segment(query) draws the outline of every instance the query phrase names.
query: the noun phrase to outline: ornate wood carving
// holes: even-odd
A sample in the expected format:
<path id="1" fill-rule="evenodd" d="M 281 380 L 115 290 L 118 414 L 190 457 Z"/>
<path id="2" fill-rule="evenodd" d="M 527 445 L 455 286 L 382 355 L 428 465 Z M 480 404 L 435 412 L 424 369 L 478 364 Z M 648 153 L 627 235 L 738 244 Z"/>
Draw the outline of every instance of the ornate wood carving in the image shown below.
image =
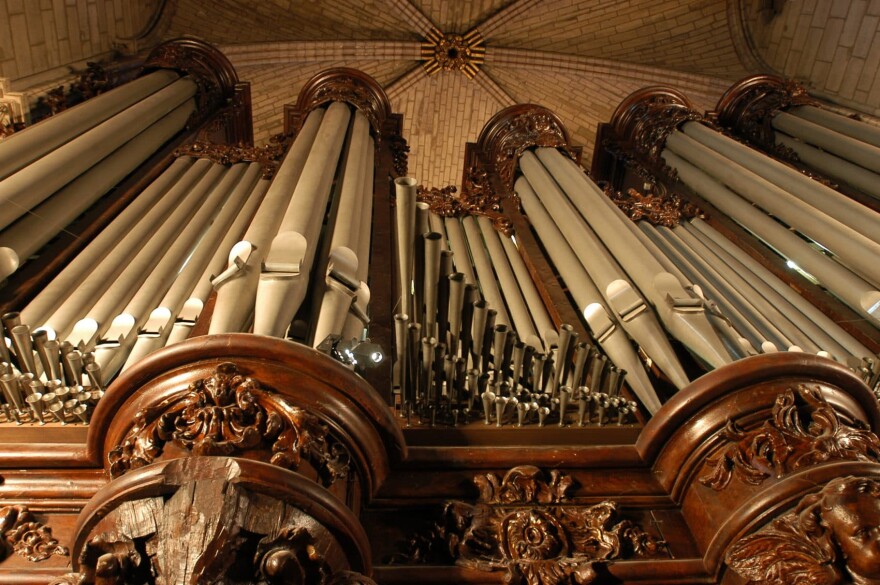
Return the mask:
<path id="1" fill-rule="evenodd" d="M 796 81 L 772 75 L 755 75 L 743 79 L 733 85 L 723 94 L 716 107 L 716 115 L 719 123 L 738 137 L 760 148 L 774 156 L 789 162 L 798 162 L 796 153 L 783 145 L 777 145 L 771 123 L 773 118 L 780 112 L 792 107 L 802 105 L 815 105 L 819 103 L 809 96 L 805 87 Z"/>
<path id="2" fill-rule="evenodd" d="M 504 215 L 500 200 L 491 185 L 488 175 L 479 169 L 473 167 L 466 177 L 467 197 L 457 196 L 457 189 L 453 184 L 440 188 L 428 188 L 422 185 L 418 185 L 417 200 L 428 204 L 433 213 L 446 217 L 460 217 L 468 215 L 482 215 L 489 218 L 496 229 L 507 235 L 512 235 L 513 227 L 509 218 Z"/>
<path id="3" fill-rule="evenodd" d="M 574 486 L 573 478 L 553 469 L 548 478 L 535 466 L 520 466 L 512 469 L 502 478 L 494 474 L 477 475 L 474 480 L 481 493 L 476 505 L 453 500 L 445 505 L 442 523 L 436 525 L 430 534 L 418 535 L 411 540 L 409 552 L 397 559 L 412 562 L 429 562 L 454 563 L 461 566 L 488 571 L 507 570 L 507 581 L 521 580 L 529 585 L 588 584 L 597 579 L 597 566 L 614 560 L 634 556 L 651 556 L 660 552 L 665 545 L 631 521 L 620 518 L 619 504 L 609 500 L 593 506 L 568 505 L 569 493 Z"/>
<path id="4" fill-rule="evenodd" d="M 684 219 L 689 219 L 703 215 L 700 209 L 677 194 L 668 192 L 662 184 L 655 184 L 656 193 L 643 194 L 631 188 L 627 190 L 626 195 L 609 187 L 604 189 L 607 196 L 633 221 L 645 220 L 655 225 L 672 228 L 676 226 Z"/>
<path id="5" fill-rule="evenodd" d="M 197 457 L 155 465 L 109 485 L 95 497 L 98 501 L 80 517 L 73 573 L 56 582 L 84 585 L 155 585 L 173 583 L 216 583 L 264 585 L 358 583 L 350 569 L 365 567 L 357 552 L 348 558 L 339 522 L 356 522 L 331 496 L 304 491 L 294 474 L 261 464 L 219 457 Z"/>
<path id="6" fill-rule="evenodd" d="M 880 582 L 880 540 L 876 537 L 880 529 L 880 481 L 871 478 L 851 476 L 832 480 L 818 492 L 802 498 L 794 510 L 778 518 L 761 530 L 740 540 L 729 549 L 725 561 L 730 568 L 753 585 L 836 585 L 846 583 L 868 584 Z"/>
<path id="7" fill-rule="evenodd" d="M 388 98 L 381 86 L 371 77 L 357 70 L 348 68 L 333 68 L 321 72 L 306 83 L 301 90 L 294 110 L 299 117 L 292 124 L 289 120 L 285 122 L 285 132 L 298 131 L 308 112 L 326 103 L 335 101 L 346 102 L 361 111 L 370 123 L 378 139 L 382 138 L 385 121 L 392 113 Z"/>
<path id="8" fill-rule="evenodd" d="M 532 104 L 509 106 L 493 116 L 483 129 L 478 139 L 477 146 L 489 171 L 494 170 L 507 193 L 512 193 L 518 159 L 525 150 L 532 147 L 557 147 L 577 161 L 578 152 L 570 146 L 570 137 L 560 119 L 552 112 L 544 107 Z M 465 194 L 470 197 L 470 190 L 463 190 Z M 471 182 L 479 186 L 479 180 Z"/>
<path id="9" fill-rule="evenodd" d="M 198 141 L 181 146 L 174 152 L 174 156 L 189 156 L 199 158 L 206 158 L 218 164 L 231 165 L 241 162 L 258 162 L 263 168 L 262 179 L 273 179 L 289 144 L 290 138 L 282 133 L 271 137 L 267 145 L 257 147 L 214 143 Z"/>
<path id="10" fill-rule="evenodd" d="M 174 69 L 184 75 L 188 75 L 197 85 L 197 108 L 188 122 L 188 128 L 194 128 L 207 120 L 209 116 L 228 104 L 234 97 L 239 83 L 238 76 L 229 60 L 217 49 L 203 41 L 191 38 L 180 38 L 167 41 L 154 48 L 144 63 L 145 71 L 159 68 Z"/>
<path id="11" fill-rule="evenodd" d="M 704 474 L 699 478 L 702 484 L 719 491 L 727 487 L 733 476 L 748 484 L 759 485 L 771 476 L 780 477 L 797 469 L 829 461 L 880 461 L 880 439 L 859 421 L 849 424 L 841 420 L 834 408 L 825 399 L 818 388 L 801 385 L 794 389 L 788 389 L 777 397 L 772 412 L 772 418 L 755 430 L 745 432 L 731 418 L 720 434 L 726 444 L 718 458 L 707 461 Z"/>
<path id="12" fill-rule="evenodd" d="M 0 508 L 0 533 L 3 537 L 4 546 L 0 553 L 0 560 L 4 559 L 12 552 L 27 559 L 31 562 L 37 562 L 45 560 L 54 555 L 65 556 L 69 555 L 67 547 L 61 545 L 57 539 L 53 537 L 51 528 L 38 521 L 26 505 L 13 505 Z"/>
<path id="13" fill-rule="evenodd" d="M 474 29 L 464 35 L 449 33 L 443 33 L 436 29 L 432 29 L 428 34 L 426 40 L 422 43 L 421 54 L 425 71 L 429 76 L 441 70 L 450 71 L 460 71 L 471 80 L 475 77 L 484 61 L 485 55 L 484 39 L 478 30 Z"/>
<path id="14" fill-rule="evenodd" d="M 399 134 L 393 133 L 388 139 L 388 145 L 391 153 L 393 170 L 397 177 L 403 177 L 407 175 L 408 169 L 408 154 L 410 150 L 406 139 Z"/>
<path id="15" fill-rule="evenodd" d="M 633 156 L 626 151 L 633 151 L 669 176 L 674 175 L 660 156 L 665 144 L 666 139 L 671 132 L 687 121 L 701 121 L 705 118 L 696 111 L 690 101 L 681 93 L 671 88 L 663 87 L 649 87 L 634 92 L 622 101 L 615 111 L 610 123 L 618 145 L 608 144 L 614 153 L 625 160 L 630 160 Z"/>
<path id="16" fill-rule="evenodd" d="M 330 485 L 338 479 L 348 478 L 350 456 L 348 450 L 329 436 L 327 426 L 313 415 L 291 404 L 279 395 L 263 390 L 257 380 L 241 375 L 234 364 L 224 363 L 217 367 L 213 375 L 193 383 L 183 392 L 176 393 L 164 401 L 137 413 L 134 424 L 119 446 L 108 453 L 111 477 L 117 477 L 132 469 L 150 464 L 160 456 L 169 441 L 197 455 L 240 455 L 248 451 L 261 451 L 270 453 L 270 463 L 288 469 L 297 469 L 304 458 L 318 470 L 324 485 Z"/>

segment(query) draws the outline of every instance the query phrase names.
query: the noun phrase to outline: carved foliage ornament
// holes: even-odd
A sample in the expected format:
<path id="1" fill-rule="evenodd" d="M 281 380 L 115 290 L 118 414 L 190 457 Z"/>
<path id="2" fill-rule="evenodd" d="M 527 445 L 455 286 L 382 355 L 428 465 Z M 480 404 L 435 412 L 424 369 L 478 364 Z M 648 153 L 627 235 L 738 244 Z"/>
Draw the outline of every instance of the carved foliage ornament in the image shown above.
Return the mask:
<path id="1" fill-rule="evenodd" d="M 597 567 L 609 561 L 630 556 L 649 556 L 659 553 L 664 545 L 631 521 L 619 518 L 619 506 L 610 500 L 593 506 L 567 505 L 568 493 L 574 485 L 573 479 L 554 469 L 547 480 L 542 471 L 532 465 L 512 468 L 502 479 L 495 474 L 477 475 L 474 481 L 480 491 L 480 499 L 473 505 L 455 501 L 446 504 L 442 523 L 436 525 L 429 534 L 415 536 L 410 543 L 410 550 L 394 560 L 409 562 L 455 563 L 460 566 L 487 571 L 506 570 L 508 583 L 520 580 L 529 585 L 589 584 L 598 576 Z"/>
<path id="2" fill-rule="evenodd" d="M 664 161 L 660 155 L 669 134 L 687 121 L 704 121 L 704 117 L 692 108 L 687 99 L 676 91 L 662 88 L 649 88 L 635 93 L 622 102 L 613 116 L 612 123 L 618 144 L 609 144 L 609 150 L 629 164 L 633 165 L 631 151 L 637 153 L 640 159 L 667 176 L 675 179 L 675 173 Z"/>
<path id="3" fill-rule="evenodd" d="M 505 125 L 498 131 L 488 154 L 505 188 L 512 192 L 518 159 L 526 149 L 534 147 L 548 147 L 559 148 L 572 159 L 576 158 L 573 151 L 569 150 L 565 131 L 560 125 L 558 119 L 548 111 L 530 110 L 508 119 Z"/>
<path id="4" fill-rule="evenodd" d="M 806 88 L 796 81 L 768 75 L 762 75 L 746 79 L 734 85 L 721 99 L 719 103 L 718 122 L 746 141 L 791 162 L 798 161 L 797 155 L 790 149 L 776 143 L 771 121 L 778 113 L 792 107 L 803 105 L 817 105 L 816 101 L 808 95 Z"/>
<path id="5" fill-rule="evenodd" d="M 184 145 L 175 150 L 174 156 L 189 156 L 197 158 L 206 158 L 216 163 L 229 166 L 242 162 L 256 162 L 260 164 L 263 170 L 262 179 L 272 179 L 276 173 L 287 147 L 290 138 L 282 133 L 272 137 L 268 145 L 257 147 L 250 147 L 211 143 L 199 141 Z"/>
<path id="6" fill-rule="evenodd" d="M 666 192 L 665 188 L 660 187 L 657 193 L 642 194 L 634 189 L 628 189 L 625 195 L 607 186 L 604 190 L 607 196 L 634 222 L 644 220 L 654 225 L 674 228 L 684 219 L 689 219 L 703 215 L 698 207 L 683 200 L 680 196 Z"/>
<path id="7" fill-rule="evenodd" d="M 748 484 L 759 485 L 771 476 L 780 477 L 795 470 L 828 461 L 845 460 L 877 462 L 880 458 L 880 439 L 857 420 L 852 425 L 842 421 L 831 405 L 824 399 L 819 389 L 801 385 L 796 389 L 789 389 L 778 396 L 774 405 L 771 418 L 760 427 L 751 431 L 744 431 L 731 418 L 720 435 L 726 444 L 718 457 L 707 462 L 705 472 L 700 478 L 701 483 L 718 491 L 727 487 L 733 476 Z"/>
<path id="8" fill-rule="evenodd" d="M 248 451 L 264 450 L 271 453 L 270 463 L 289 469 L 297 469 L 304 458 L 318 470 L 324 485 L 330 485 L 338 479 L 348 477 L 350 456 L 345 448 L 328 436 L 327 427 L 313 415 L 290 404 L 282 396 L 262 390 L 258 382 L 240 374 L 234 364 L 225 363 L 218 366 L 214 374 L 191 384 L 185 392 L 177 393 L 160 403 L 137 413 L 132 427 L 120 445 L 108 453 L 111 477 L 118 477 L 128 470 L 152 463 L 162 452 L 165 445 L 171 442 L 198 455 L 236 455 Z"/>
<path id="9" fill-rule="evenodd" d="M 480 215 L 488 217 L 492 222 L 495 229 L 509 236 L 513 233 L 513 228 L 509 219 L 503 214 L 501 204 L 490 185 L 488 174 L 481 175 L 477 169 L 472 169 L 467 178 L 468 195 L 456 196 L 457 188 L 451 185 L 441 188 L 428 188 L 420 184 L 417 189 L 417 200 L 428 204 L 432 212 L 443 217 L 461 217 L 471 215 Z"/>
<path id="10" fill-rule="evenodd" d="M 4 559 L 12 552 L 21 556 L 32 562 L 36 562 L 48 559 L 51 555 L 65 556 L 69 554 L 67 548 L 59 544 L 58 540 L 53 537 L 51 529 L 37 521 L 27 506 L 21 505 L 13 505 L 0 508 L 0 534 L 2 534 L 4 546 L 0 553 L 0 560 Z"/>
<path id="11" fill-rule="evenodd" d="M 730 569 L 755 585 L 839 585 L 844 583 L 869 584 L 880 583 L 880 482 L 873 478 L 851 477 L 833 479 L 820 492 L 803 497 L 794 510 L 778 518 L 761 530 L 740 540 L 729 549 L 725 559 Z"/>
<path id="12" fill-rule="evenodd" d="M 384 106 L 380 102 L 375 93 L 361 83 L 357 83 L 355 80 L 342 77 L 334 77 L 321 85 L 315 92 L 312 98 L 309 110 L 313 108 L 329 102 L 344 102 L 353 106 L 364 114 L 373 129 L 377 132 L 377 136 L 381 136 L 382 126 L 385 121 L 378 118 L 377 113 L 384 111 Z"/>

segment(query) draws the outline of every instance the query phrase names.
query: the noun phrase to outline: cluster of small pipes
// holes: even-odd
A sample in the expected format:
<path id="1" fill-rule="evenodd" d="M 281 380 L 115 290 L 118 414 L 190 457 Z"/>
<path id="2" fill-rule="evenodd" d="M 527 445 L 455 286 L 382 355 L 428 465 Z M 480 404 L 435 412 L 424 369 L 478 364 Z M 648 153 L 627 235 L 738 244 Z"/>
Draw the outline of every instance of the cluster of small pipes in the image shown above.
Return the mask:
<path id="1" fill-rule="evenodd" d="M 49 337 L 45 330 L 31 331 L 29 326 L 21 323 L 19 313 L 5 313 L 0 320 L 0 371 L 0 387 L 3 399 L 0 420 L 22 424 L 26 422 L 44 424 L 55 420 L 63 425 L 70 423 L 87 424 L 91 413 L 105 391 L 100 366 L 95 362 L 93 353 L 81 351 L 68 342 L 61 343 Z M 7 347 L 6 338 L 11 341 Z M 84 376 L 88 383 L 84 385 Z"/>

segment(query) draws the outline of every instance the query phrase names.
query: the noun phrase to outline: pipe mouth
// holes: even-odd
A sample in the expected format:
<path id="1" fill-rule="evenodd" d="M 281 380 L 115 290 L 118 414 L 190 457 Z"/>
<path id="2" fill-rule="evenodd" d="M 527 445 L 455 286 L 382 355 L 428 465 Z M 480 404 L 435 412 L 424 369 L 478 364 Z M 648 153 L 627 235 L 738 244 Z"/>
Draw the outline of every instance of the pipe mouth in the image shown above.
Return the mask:
<path id="1" fill-rule="evenodd" d="M 412 177 L 399 177 L 394 180 L 396 186 L 397 185 L 407 187 L 413 187 L 417 186 L 418 180 Z"/>
<path id="2" fill-rule="evenodd" d="M 16 272 L 20 265 L 20 258 L 14 249 L 7 247 L 0 247 L 0 279 L 4 279 Z"/>

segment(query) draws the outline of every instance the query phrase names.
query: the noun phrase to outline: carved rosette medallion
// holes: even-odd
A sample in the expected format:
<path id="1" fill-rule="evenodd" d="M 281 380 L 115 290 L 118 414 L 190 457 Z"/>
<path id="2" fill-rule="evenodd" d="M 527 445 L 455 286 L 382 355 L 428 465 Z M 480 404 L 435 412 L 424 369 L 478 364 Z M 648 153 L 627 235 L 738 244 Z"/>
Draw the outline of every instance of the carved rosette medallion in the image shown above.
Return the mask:
<path id="1" fill-rule="evenodd" d="M 606 195 L 634 222 L 644 220 L 654 225 L 673 228 L 680 224 L 682 220 L 703 217 L 701 210 L 693 204 L 689 203 L 676 194 L 667 192 L 661 183 L 655 186 L 657 193 L 643 194 L 631 188 L 624 194 L 607 186 L 604 190 Z"/>
<path id="2" fill-rule="evenodd" d="M 267 145 L 258 147 L 251 147 L 236 145 L 220 144 L 198 141 L 184 145 L 175 150 L 174 156 L 188 156 L 198 158 L 206 158 L 216 163 L 228 166 L 243 162 L 256 162 L 262 166 L 262 179 L 272 179 L 276 173 L 287 147 L 290 137 L 283 134 L 279 134 L 272 137 Z"/>
<path id="3" fill-rule="evenodd" d="M 782 145 L 777 145 L 771 120 L 780 112 L 795 106 L 806 105 L 818 105 L 818 102 L 809 96 L 805 87 L 793 80 L 770 75 L 756 75 L 742 80 L 731 87 L 720 99 L 717 108 L 717 118 L 719 123 L 739 138 L 789 162 L 797 162 L 798 158 L 795 152 Z"/>
<path id="4" fill-rule="evenodd" d="M 529 585 L 589 584 L 596 578 L 598 566 L 611 561 L 634 556 L 642 557 L 656 555 L 664 548 L 664 543 L 648 534 L 632 521 L 620 518 L 618 504 L 610 501 L 591 506 L 568 505 L 569 492 L 574 486 L 573 479 L 556 470 L 550 471 L 549 480 L 540 469 L 532 466 L 521 466 L 512 469 L 501 479 L 496 474 L 477 475 L 474 480 L 481 493 L 476 505 L 453 500 L 445 505 L 443 519 L 430 532 L 412 537 L 408 552 L 394 558 L 397 562 L 448 563 L 485 571 L 505 570 L 508 582 L 522 581 Z"/>
<path id="5" fill-rule="evenodd" d="M 833 479 L 818 492 L 803 497 L 792 511 L 778 518 L 757 532 L 741 539 L 728 549 L 725 560 L 730 569 L 752 585 L 841 585 L 845 583 L 872 584 L 880 582 L 880 481 L 874 478 L 851 476 Z"/>
<path id="6" fill-rule="evenodd" d="M 54 555 L 65 556 L 69 554 L 68 549 L 60 544 L 58 540 L 53 537 L 51 528 L 38 521 L 26 505 L 13 505 L 0 508 L 0 534 L 2 534 L 4 546 L 0 552 L 0 560 L 5 559 L 11 552 L 23 557 L 32 562 L 44 561 Z"/>
<path id="7" fill-rule="evenodd" d="M 478 30 L 474 29 L 464 35 L 449 33 L 443 33 L 433 28 L 428 34 L 427 39 L 422 43 L 421 54 L 425 71 L 428 75 L 432 75 L 441 70 L 448 71 L 460 71 L 471 80 L 475 77 L 484 60 L 486 50 L 483 44 L 484 40 Z"/>
<path id="8" fill-rule="evenodd" d="M 225 363 L 218 366 L 214 374 L 191 384 L 185 391 L 177 393 L 162 402 L 138 412 L 133 425 L 119 446 L 108 453 L 111 477 L 117 477 L 129 470 L 150 464 L 161 455 L 166 444 L 170 442 L 197 455 L 216 455 L 229 456 L 261 451 L 266 453 L 270 463 L 295 471 L 305 459 L 316 468 L 325 486 L 349 475 L 350 455 L 344 446 L 329 436 L 327 426 L 313 415 L 291 404 L 280 395 L 262 389 L 257 381 L 239 373 L 234 364 Z"/>
<path id="9" fill-rule="evenodd" d="M 706 462 L 704 474 L 699 478 L 701 483 L 717 491 L 725 489 L 734 476 L 746 484 L 759 485 L 771 477 L 779 478 L 795 470 L 830 461 L 880 461 L 880 439 L 858 420 L 850 424 L 842 420 L 834 409 L 824 398 L 819 389 L 801 385 L 794 389 L 788 389 L 777 397 L 770 418 L 762 426 L 751 431 L 742 430 L 731 418 L 720 434 L 725 444 L 718 456 Z"/>

